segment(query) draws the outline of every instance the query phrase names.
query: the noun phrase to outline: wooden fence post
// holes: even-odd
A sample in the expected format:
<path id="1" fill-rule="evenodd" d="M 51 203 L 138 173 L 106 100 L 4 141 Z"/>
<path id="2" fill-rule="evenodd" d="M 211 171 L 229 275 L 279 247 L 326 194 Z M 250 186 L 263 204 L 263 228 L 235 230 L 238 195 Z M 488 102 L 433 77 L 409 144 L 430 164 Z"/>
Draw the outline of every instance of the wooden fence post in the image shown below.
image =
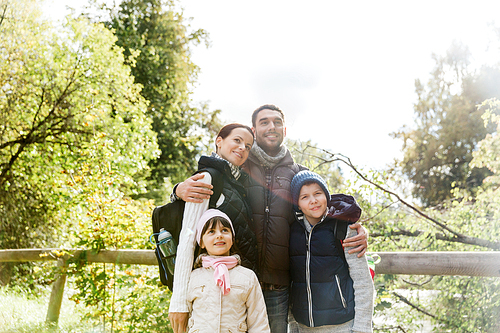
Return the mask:
<path id="1" fill-rule="evenodd" d="M 58 273 L 57 278 L 53 285 L 51 293 L 50 298 L 46 320 L 46 323 L 52 325 L 57 326 L 59 318 L 62 301 L 64 292 L 64 288 L 67 276 L 66 273 L 67 263 L 65 259 L 61 258 L 58 261 L 57 265 L 60 269 L 60 273 Z"/>

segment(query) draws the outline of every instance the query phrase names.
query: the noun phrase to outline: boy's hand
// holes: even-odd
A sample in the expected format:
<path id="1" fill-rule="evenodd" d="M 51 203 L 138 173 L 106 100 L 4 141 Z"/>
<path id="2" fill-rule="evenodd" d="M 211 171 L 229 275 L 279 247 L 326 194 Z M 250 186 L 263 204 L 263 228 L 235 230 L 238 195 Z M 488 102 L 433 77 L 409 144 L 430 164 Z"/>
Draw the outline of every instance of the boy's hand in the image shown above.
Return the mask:
<path id="1" fill-rule="evenodd" d="M 190 313 L 184 312 L 171 312 L 173 313 L 169 313 L 169 319 L 174 333 L 182 333 L 186 332 L 188 322 L 189 314 Z"/>
<path id="2" fill-rule="evenodd" d="M 196 181 L 204 178 L 204 174 L 195 174 L 183 182 L 178 184 L 176 189 L 175 194 L 183 200 L 183 201 L 195 203 L 201 203 L 205 199 L 209 199 L 213 192 L 211 189 L 214 187 L 211 184 L 200 181 Z"/>
<path id="3" fill-rule="evenodd" d="M 347 238 L 343 241 L 343 247 L 356 247 L 347 252 L 350 254 L 354 253 L 359 252 L 357 256 L 360 257 L 364 255 L 367 249 L 367 242 L 368 234 L 365 228 L 358 223 L 356 223 L 348 226 L 352 229 L 357 229 L 358 235 Z"/>

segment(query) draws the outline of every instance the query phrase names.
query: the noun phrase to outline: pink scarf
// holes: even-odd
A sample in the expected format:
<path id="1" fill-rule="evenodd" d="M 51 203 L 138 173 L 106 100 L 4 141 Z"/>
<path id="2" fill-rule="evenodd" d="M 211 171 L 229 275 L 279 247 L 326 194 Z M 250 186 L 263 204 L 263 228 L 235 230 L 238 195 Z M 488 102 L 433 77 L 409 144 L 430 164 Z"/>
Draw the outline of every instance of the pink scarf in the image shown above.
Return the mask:
<path id="1" fill-rule="evenodd" d="M 202 256 L 202 264 L 204 268 L 210 267 L 214 267 L 214 278 L 216 283 L 221 289 L 223 295 L 227 295 L 230 291 L 229 271 L 227 270 L 234 267 L 238 264 L 238 260 L 233 256 L 218 257 Z"/>

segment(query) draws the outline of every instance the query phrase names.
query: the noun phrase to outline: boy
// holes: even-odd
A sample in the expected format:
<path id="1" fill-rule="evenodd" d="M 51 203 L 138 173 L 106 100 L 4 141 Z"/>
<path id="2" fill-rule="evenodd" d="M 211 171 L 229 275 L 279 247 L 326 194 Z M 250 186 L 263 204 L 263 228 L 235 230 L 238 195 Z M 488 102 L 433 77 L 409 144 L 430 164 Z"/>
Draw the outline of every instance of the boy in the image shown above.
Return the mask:
<path id="1" fill-rule="evenodd" d="M 296 174 L 291 183 L 291 190 L 296 218 L 290 229 L 290 266 L 292 281 L 290 302 L 293 316 L 298 323 L 298 332 L 372 332 L 372 321 L 374 288 L 365 255 L 360 258 L 343 250 L 341 241 L 355 232 L 347 226 L 356 222 L 361 214 L 361 210 L 352 196 L 338 194 L 330 196 L 326 183 L 318 174 L 305 170 Z"/>

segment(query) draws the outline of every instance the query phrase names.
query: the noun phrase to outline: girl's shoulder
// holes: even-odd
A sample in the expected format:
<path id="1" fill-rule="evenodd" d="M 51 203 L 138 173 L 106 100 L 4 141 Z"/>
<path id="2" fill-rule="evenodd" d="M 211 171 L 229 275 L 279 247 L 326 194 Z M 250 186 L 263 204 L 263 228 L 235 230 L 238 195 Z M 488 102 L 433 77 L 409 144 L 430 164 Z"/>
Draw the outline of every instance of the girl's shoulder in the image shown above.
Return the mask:
<path id="1" fill-rule="evenodd" d="M 254 271 L 245 267 L 241 265 L 238 265 L 229 270 L 229 272 L 232 280 L 237 281 L 240 283 L 246 280 L 249 284 L 250 283 L 254 281 L 258 281 L 257 277 Z"/>

